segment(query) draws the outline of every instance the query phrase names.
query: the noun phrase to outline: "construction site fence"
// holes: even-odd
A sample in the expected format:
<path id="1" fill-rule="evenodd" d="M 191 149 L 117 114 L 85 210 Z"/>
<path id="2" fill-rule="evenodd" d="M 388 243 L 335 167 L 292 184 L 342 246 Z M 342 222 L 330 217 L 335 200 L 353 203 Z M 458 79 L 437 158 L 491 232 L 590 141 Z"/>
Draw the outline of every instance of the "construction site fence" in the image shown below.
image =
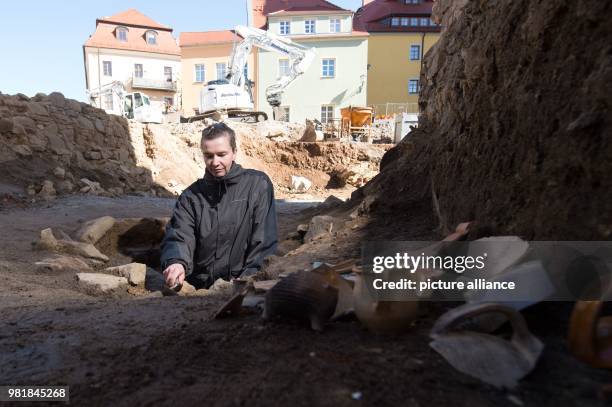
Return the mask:
<path id="1" fill-rule="evenodd" d="M 281 105 L 280 110 L 280 121 L 286 121 L 286 112 L 290 122 L 301 121 L 296 119 L 305 117 L 311 120 L 316 119 L 320 121 L 325 121 L 322 113 L 322 105 L 301 104 L 295 105 L 287 104 L 289 105 Z M 382 103 L 384 104 L 360 105 L 373 107 L 373 113 L 374 117 L 387 116 L 392 116 L 403 113 L 415 114 L 419 113 L 418 103 Z M 333 112 L 329 117 L 325 117 L 325 119 L 338 119 L 342 116 L 340 110 L 351 105 L 346 103 L 336 104 L 330 104 L 324 106 L 333 106 Z M 257 107 L 257 109 L 269 112 L 269 117 L 273 116 L 266 105 Z"/>
<path id="2" fill-rule="evenodd" d="M 419 110 L 418 103 L 384 103 L 382 104 L 373 104 L 374 111 L 374 115 L 379 116 L 389 116 L 402 113 L 411 113 L 418 114 Z"/>

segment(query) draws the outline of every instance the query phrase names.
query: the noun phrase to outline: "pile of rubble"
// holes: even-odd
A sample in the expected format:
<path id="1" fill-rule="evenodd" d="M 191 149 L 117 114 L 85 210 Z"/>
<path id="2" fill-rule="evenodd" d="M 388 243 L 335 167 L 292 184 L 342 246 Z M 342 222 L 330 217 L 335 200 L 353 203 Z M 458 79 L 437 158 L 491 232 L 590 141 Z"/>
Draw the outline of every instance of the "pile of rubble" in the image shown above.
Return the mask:
<path id="1" fill-rule="evenodd" d="M 55 92 L 49 95 L 39 94 L 32 98 L 19 94 L 12 96 L 0 94 L 0 165 L 3 170 L 0 175 L 0 183 L 18 186 L 33 199 L 50 200 L 61 194 L 82 193 L 106 196 L 114 196 L 131 193 L 158 196 L 170 196 L 179 194 L 204 173 L 200 144 L 201 130 L 213 121 L 188 123 L 144 124 L 107 114 L 103 110 L 65 98 L 59 93 Z M 377 174 L 382 155 L 391 146 L 378 146 L 350 143 L 305 143 L 300 141 L 306 128 L 304 124 L 267 121 L 255 124 L 227 121 L 238 135 L 239 152 L 238 161 L 246 167 L 261 170 L 269 175 L 277 189 L 277 195 L 293 194 L 291 176 L 301 176 L 309 179 L 312 184 L 311 192 L 325 194 L 333 172 L 347 174 L 340 184 L 359 186 Z"/>
<path id="2" fill-rule="evenodd" d="M 55 230 L 48 228 L 41 231 L 39 241 L 35 243 L 35 249 L 53 254 L 35 263 L 39 269 L 56 272 L 73 272 L 80 289 L 92 295 L 108 294 L 119 295 L 123 294 L 140 296 L 147 295 L 193 295 L 197 290 L 185 281 L 179 293 L 170 290 L 166 287 L 162 274 L 150 265 L 155 265 L 164 228 L 169 218 L 134 218 L 116 219 L 110 216 L 105 216 L 84 223 L 79 229 L 69 234 L 59 229 Z M 198 295 L 209 294 L 210 290 L 199 291 Z"/>
<path id="3" fill-rule="evenodd" d="M 163 192 L 155 183 L 149 171 L 138 164 L 140 150 L 145 141 L 136 139 L 130 130 L 128 121 L 120 117 L 106 114 L 103 110 L 66 98 L 60 93 L 55 92 L 49 95 L 37 94 L 33 99 L 21 94 L 12 96 L 0 94 L 0 162 L 2 167 L 0 182 L 20 186 L 30 194 L 46 200 L 53 199 L 56 195 L 79 192 L 100 195 L 118 195 L 130 192 L 152 193 Z"/>

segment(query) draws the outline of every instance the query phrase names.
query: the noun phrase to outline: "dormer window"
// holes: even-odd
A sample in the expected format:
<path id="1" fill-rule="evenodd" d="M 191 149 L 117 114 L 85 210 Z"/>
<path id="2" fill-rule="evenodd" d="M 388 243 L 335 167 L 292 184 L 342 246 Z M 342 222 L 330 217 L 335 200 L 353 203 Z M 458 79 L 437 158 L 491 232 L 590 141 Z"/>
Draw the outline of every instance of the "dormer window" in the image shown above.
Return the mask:
<path id="1" fill-rule="evenodd" d="M 291 34 L 290 25 L 290 21 L 280 21 L 279 26 L 279 31 L 281 35 L 287 35 Z"/>
<path id="2" fill-rule="evenodd" d="M 332 18 L 331 20 L 330 18 L 330 32 L 333 33 L 339 33 L 341 30 L 341 26 L 340 19 L 336 19 Z"/>
<path id="3" fill-rule="evenodd" d="M 127 41 L 128 29 L 125 27 L 117 27 L 116 30 L 115 35 L 116 33 L 116 38 L 120 41 L 125 42 Z"/>
<path id="4" fill-rule="evenodd" d="M 153 31 L 150 30 L 145 33 L 145 36 L 147 44 L 152 45 L 157 45 L 157 32 Z"/>
<path id="5" fill-rule="evenodd" d="M 305 33 L 308 34 L 314 34 L 315 32 L 315 20 L 305 20 Z"/>
<path id="6" fill-rule="evenodd" d="M 409 17 L 401 16 L 403 17 L 395 16 L 390 17 L 390 25 L 393 27 L 399 27 L 397 26 L 406 27 L 417 27 L 421 26 L 425 27 L 430 26 L 430 19 L 426 17 Z M 431 23 L 432 27 L 436 24 Z"/>

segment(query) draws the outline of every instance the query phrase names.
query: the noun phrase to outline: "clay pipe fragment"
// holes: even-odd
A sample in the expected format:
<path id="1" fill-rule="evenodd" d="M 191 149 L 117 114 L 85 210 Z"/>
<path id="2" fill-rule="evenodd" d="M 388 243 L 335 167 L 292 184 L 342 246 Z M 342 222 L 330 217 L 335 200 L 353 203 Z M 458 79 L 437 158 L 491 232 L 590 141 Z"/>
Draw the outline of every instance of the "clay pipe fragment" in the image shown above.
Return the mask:
<path id="1" fill-rule="evenodd" d="M 455 232 L 452 233 L 444 238 L 443 241 L 447 242 L 450 241 L 455 241 L 459 240 L 469 233 L 469 231 L 470 227 L 476 222 L 473 221 L 469 222 L 465 222 L 461 223 L 456 227 Z"/>
<path id="2" fill-rule="evenodd" d="M 214 315 L 212 319 L 221 319 L 229 317 L 233 317 L 239 315 L 242 309 L 242 303 L 245 297 L 249 292 L 254 291 L 254 286 L 252 281 L 247 281 L 243 288 L 239 289 L 229 300 L 220 307 Z"/>
<path id="3" fill-rule="evenodd" d="M 433 340 L 429 345 L 440 354 L 457 370 L 500 388 L 512 388 L 535 367 L 543 349 L 543 343 L 529 331 L 525 321 L 521 314 L 512 308 L 503 305 L 492 303 L 480 303 L 478 304 L 467 304 L 448 311 L 437 320 L 432 329 L 430 336 Z M 513 327 L 513 334 L 510 342 L 497 336 L 475 332 L 465 331 L 449 331 L 452 327 L 457 325 L 461 320 L 492 312 L 501 313 L 507 317 Z"/>

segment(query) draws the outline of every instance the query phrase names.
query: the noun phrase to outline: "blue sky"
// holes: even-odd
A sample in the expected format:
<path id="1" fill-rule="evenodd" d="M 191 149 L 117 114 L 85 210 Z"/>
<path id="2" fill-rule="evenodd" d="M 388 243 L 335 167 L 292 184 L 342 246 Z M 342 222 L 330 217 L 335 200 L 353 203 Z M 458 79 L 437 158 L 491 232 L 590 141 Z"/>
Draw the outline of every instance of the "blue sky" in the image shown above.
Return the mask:
<path id="1" fill-rule="evenodd" d="M 181 31 L 200 31 L 232 29 L 236 24 L 246 24 L 246 11 L 245 0 L 231 0 L 215 1 L 209 0 L 169 1 L 151 0 L 129 1 L 107 0 L 103 1 L 49 0 L 2 1 L 0 12 L 0 92 L 7 94 L 23 93 L 31 97 L 38 92 L 48 93 L 58 90 L 68 97 L 85 101 L 85 90 L 82 45 L 95 30 L 95 18 L 112 15 L 131 8 L 135 8 L 160 23 L 173 27 L 176 39 Z M 361 5 L 361 0 L 332 0 L 333 3 L 344 8 L 355 10 Z"/>

